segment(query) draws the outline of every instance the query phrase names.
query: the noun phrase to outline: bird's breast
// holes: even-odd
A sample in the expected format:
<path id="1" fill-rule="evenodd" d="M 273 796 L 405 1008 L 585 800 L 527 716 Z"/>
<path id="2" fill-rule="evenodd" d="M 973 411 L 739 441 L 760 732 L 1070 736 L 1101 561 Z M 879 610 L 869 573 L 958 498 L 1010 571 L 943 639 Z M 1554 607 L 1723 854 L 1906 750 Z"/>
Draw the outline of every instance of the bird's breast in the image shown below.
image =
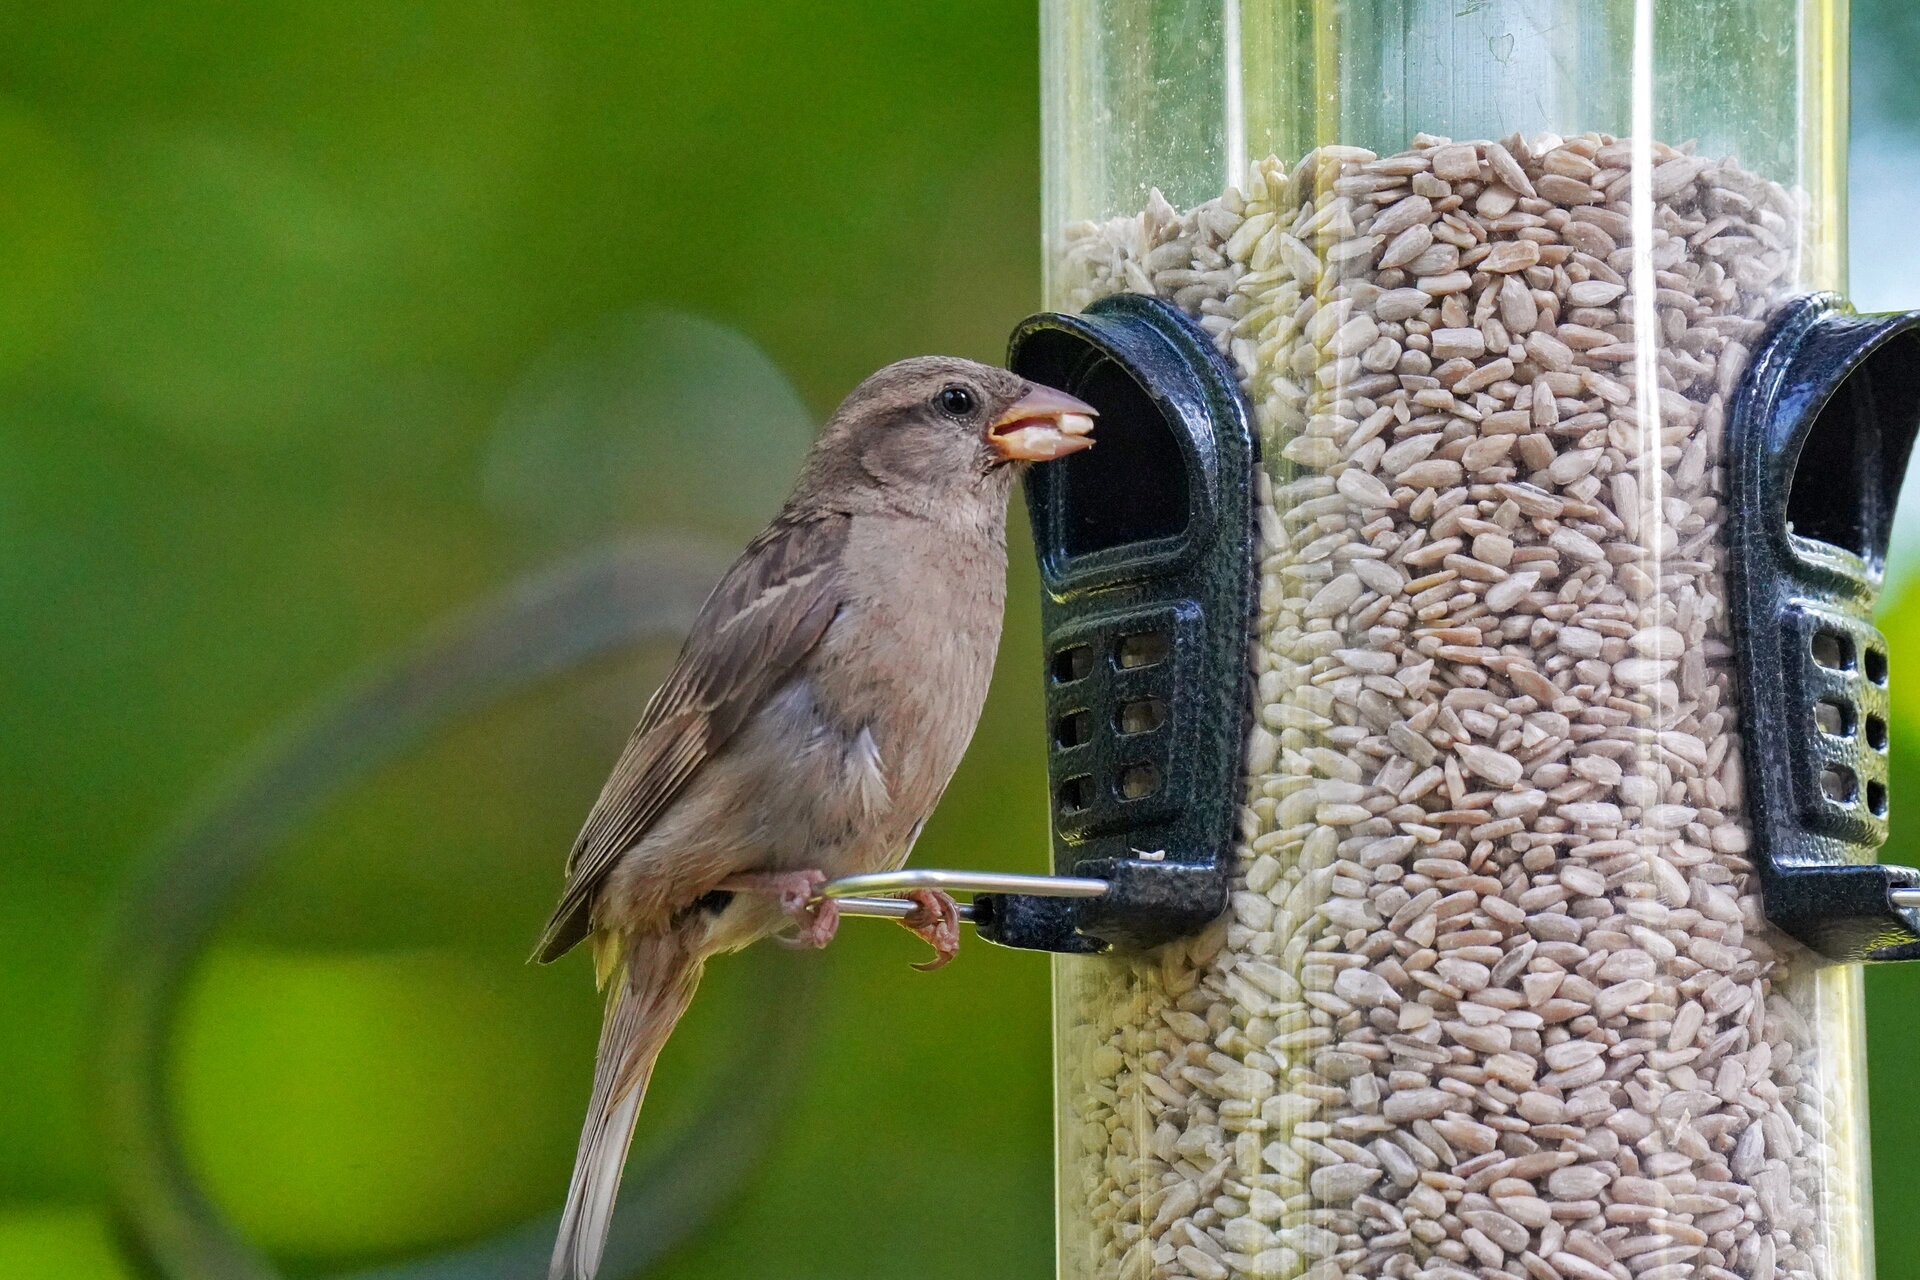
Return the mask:
<path id="1" fill-rule="evenodd" d="M 821 683 L 841 722 L 865 727 L 875 745 L 897 820 L 909 824 L 925 819 L 956 769 L 977 724 L 990 682 L 1001 631 L 1005 589 L 1005 554 L 997 545 L 952 537 L 930 542 L 908 535 L 882 569 L 861 576 L 875 587 L 850 601 L 828 635 Z"/>

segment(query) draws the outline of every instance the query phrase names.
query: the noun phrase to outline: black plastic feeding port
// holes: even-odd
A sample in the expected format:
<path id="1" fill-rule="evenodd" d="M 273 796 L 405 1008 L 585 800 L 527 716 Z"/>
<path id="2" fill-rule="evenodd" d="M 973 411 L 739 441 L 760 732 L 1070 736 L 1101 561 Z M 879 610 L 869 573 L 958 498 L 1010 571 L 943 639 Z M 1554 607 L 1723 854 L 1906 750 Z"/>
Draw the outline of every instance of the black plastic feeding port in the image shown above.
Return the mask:
<path id="1" fill-rule="evenodd" d="M 1734 400 L 1730 419 L 1728 512 L 1730 606 L 1742 688 L 1747 787 L 1766 913 L 1774 923 L 1814 950 L 1837 960 L 1920 959 L 1920 916 L 1893 903 L 1893 890 L 1920 886 L 1920 873 L 1874 861 L 1888 831 L 1888 650 L 1870 619 L 1882 587 L 1894 506 L 1920 422 L 1920 313 L 1856 316 L 1832 295 L 1817 295 L 1792 303 L 1770 327 Z"/>
<path id="2" fill-rule="evenodd" d="M 1248 649 L 1254 570 L 1251 511 L 1255 448 L 1251 416 L 1232 371 L 1203 332 L 1165 302 L 1123 295 L 1097 302 L 1082 316 L 1043 314 L 1025 321 L 1012 335 L 1009 366 L 1026 377 L 1084 399 L 1099 411 L 1095 448 L 1030 472 L 1027 491 L 1044 590 L 1045 679 L 1055 872 L 1109 881 L 1107 894 L 1090 900 L 983 894 L 974 902 L 980 934 L 1004 945 L 1069 952 L 1148 947 L 1201 930 L 1226 908 L 1243 747 L 1250 713 Z"/>

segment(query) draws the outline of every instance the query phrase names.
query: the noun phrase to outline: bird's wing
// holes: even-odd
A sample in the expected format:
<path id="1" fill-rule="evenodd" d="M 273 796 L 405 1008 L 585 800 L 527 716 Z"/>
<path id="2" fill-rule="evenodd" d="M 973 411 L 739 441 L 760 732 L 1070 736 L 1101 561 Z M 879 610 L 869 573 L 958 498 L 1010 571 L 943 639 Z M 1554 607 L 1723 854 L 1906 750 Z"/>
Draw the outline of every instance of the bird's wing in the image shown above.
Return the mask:
<path id="1" fill-rule="evenodd" d="M 575 843 L 567 865 L 568 884 L 534 955 L 543 962 L 558 958 L 588 934 L 593 897 L 618 858 L 638 842 L 702 766 L 786 680 L 796 665 L 813 649 L 842 605 L 837 571 L 847 532 L 845 518 L 837 516 L 798 523 L 777 522 L 749 545 L 705 603 L 672 671 L 651 699 Z"/>

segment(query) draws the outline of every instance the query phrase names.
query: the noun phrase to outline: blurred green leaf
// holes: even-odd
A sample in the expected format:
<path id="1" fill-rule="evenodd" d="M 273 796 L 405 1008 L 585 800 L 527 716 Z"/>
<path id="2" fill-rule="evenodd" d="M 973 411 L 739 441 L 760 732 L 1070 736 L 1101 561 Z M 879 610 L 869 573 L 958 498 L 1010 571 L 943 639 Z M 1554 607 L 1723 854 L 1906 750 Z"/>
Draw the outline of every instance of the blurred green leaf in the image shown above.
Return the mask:
<path id="1" fill-rule="evenodd" d="M 66 141 L 37 122 L 17 103 L 0 97 L 0 244 L 6 247 L 0 258 L 0 384 L 28 363 L 54 349 L 66 335 L 86 293 L 97 247 L 97 210 L 85 183 L 83 168 Z"/>
<path id="2" fill-rule="evenodd" d="M 296 1257 L 364 1257 L 414 1250 L 476 1234 L 543 1210 L 567 1175 L 584 1071 L 593 1049 L 576 1001 L 558 998 L 551 985 L 453 951 L 389 954 L 294 952 L 228 947 L 207 956 L 184 1014 L 174 1066 L 184 1142 L 209 1191 L 247 1237 L 269 1251 Z"/>
<path id="3" fill-rule="evenodd" d="M 39 1208 L 0 1210 L 0 1275 L 28 1280 L 134 1280 L 137 1273 L 119 1252 L 109 1221 L 101 1210 L 86 1208 Z"/>

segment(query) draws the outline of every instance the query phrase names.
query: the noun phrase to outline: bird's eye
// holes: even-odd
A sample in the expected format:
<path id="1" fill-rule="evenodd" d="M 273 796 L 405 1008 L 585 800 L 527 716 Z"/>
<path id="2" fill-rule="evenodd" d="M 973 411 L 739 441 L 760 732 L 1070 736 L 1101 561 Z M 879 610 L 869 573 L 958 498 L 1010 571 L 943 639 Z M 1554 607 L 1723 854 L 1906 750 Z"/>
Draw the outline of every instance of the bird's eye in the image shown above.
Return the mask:
<path id="1" fill-rule="evenodd" d="M 976 409 L 976 399 L 973 393 L 963 386 L 949 386 L 940 391 L 934 400 L 942 411 L 954 417 L 967 417 Z"/>

